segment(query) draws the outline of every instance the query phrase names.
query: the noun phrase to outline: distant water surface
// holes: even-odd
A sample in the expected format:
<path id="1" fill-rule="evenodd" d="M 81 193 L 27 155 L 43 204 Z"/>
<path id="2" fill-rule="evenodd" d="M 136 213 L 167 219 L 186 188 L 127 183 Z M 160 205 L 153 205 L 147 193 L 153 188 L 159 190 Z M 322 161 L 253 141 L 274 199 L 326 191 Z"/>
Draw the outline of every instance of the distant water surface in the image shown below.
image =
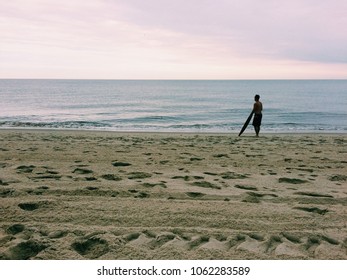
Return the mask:
<path id="1" fill-rule="evenodd" d="M 262 132 L 347 132 L 347 80 L 206 80 L 28 80 L 2 79 L 0 83 L 0 95 L 2 106 L 0 113 L 0 128 L 41 128 L 122 131 L 169 132 L 238 132 L 252 109 L 254 94 L 259 94 L 264 105 Z M 251 125 L 247 131 L 253 131 Z"/>

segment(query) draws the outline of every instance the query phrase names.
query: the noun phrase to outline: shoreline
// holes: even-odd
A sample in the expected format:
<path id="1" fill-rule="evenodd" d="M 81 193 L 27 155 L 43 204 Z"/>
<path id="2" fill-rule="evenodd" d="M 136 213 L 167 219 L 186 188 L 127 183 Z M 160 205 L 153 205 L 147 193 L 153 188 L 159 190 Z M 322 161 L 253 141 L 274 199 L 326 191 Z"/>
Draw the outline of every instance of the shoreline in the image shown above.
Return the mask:
<path id="1" fill-rule="evenodd" d="M 0 216 L 0 259 L 88 260 L 93 259 L 244 259 L 347 259 L 347 214 L 345 210 L 347 205 L 347 134 L 266 134 L 257 138 L 248 132 L 240 137 L 236 134 L 121 132 L 108 131 L 0 129 Z"/>
<path id="2" fill-rule="evenodd" d="M 190 131 L 154 131 L 118 130 L 109 130 L 87 129 L 79 129 L 57 128 L 0 128 L 0 132 L 3 131 L 26 132 L 55 132 L 88 133 L 95 133 L 118 134 L 159 134 L 157 135 L 166 134 L 170 134 L 177 135 L 181 134 L 186 135 L 217 135 L 226 136 L 224 135 L 238 136 L 239 131 L 225 132 L 212 132 L 196 131 L 198 132 Z M 265 135 L 269 136 L 276 135 L 329 135 L 336 136 L 340 135 L 343 136 L 347 136 L 347 132 L 339 131 L 299 131 L 287 132 L 283 131 L 279 132 L 261 131 L 259 136 Z M 250 136 L 254 135 L 255 137 L 255 132 L 251 131 L 245 131 L 241 137 Z"/>

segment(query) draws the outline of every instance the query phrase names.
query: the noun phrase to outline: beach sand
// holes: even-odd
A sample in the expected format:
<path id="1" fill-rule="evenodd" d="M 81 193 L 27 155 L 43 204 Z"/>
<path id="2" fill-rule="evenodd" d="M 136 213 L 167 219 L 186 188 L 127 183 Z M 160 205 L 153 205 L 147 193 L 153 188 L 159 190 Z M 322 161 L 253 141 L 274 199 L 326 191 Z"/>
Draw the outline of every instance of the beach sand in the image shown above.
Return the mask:
<path id="1" fill-rule="evenodd" d="M 347 259 L 347 135 L 329 134 L 263 134 L 258 139 L 249 133 L 239 137 L 233 134 L 126 133 L 63 131 L 0 130 L 0 259 L 168 259 Z"/>

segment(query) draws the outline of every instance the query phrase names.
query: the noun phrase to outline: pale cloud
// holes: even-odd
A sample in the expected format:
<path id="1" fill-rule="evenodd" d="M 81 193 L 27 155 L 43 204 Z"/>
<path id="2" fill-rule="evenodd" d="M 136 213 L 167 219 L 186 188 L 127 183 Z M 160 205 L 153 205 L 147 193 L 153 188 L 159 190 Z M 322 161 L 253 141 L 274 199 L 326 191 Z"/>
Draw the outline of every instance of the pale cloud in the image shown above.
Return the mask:
<path id="1" fill-rule="evenodd" d="M 294 58 L 305 60 L 322 61 L 326 62 L 330 57 L 332 62 L 347 63 L 347 36 L 343 29 L 347 24 L 347 1 L 343 0 L 322 1 L 316 0 L 294 0 L 290 1 L 276 0 L 266 0 L 262 1 L 248 0 L 241 1 L 237 0 L 189 0 L 164 1 L 152 0 L 143 1 L 135 0 L 130 0 L 126 3 L 133 8 L 124 13 L 124 17 L 140 25 L 159 26 L 169 30 L 173 30 L 194 35 L 198 34 L 218 41 L 242 54 L 262 54 L 272 56 Z M 113 0 L 113 3 L 122 1 Z"/>
<path id="2" fill-rule="evenodd" d="M 211 79 L 278 78 L 347 78 L 347 39 L 342 27 L 347 25 L 345 1 L 333 0 L 329 2 L 303 0 L 283 1 L 183 0 L 168 1 L 162 0 L 76 0 L 72 1 L 30 0 L 1 1 L 0 19 L 0 78 L 66 78 L 157 79 Z"/>

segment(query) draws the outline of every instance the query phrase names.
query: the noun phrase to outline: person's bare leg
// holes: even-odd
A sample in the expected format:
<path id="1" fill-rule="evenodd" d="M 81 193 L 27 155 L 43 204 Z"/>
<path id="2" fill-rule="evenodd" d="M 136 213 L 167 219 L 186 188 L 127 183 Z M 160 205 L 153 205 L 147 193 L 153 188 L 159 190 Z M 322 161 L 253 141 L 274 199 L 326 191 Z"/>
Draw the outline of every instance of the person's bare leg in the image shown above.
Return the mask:
<path id="1" fill-rule="evenodd" d="M 255 127 L 256 136 L 259 137 L 260 127 L 261 126 L 255 126 L 254 129 Z"/>

